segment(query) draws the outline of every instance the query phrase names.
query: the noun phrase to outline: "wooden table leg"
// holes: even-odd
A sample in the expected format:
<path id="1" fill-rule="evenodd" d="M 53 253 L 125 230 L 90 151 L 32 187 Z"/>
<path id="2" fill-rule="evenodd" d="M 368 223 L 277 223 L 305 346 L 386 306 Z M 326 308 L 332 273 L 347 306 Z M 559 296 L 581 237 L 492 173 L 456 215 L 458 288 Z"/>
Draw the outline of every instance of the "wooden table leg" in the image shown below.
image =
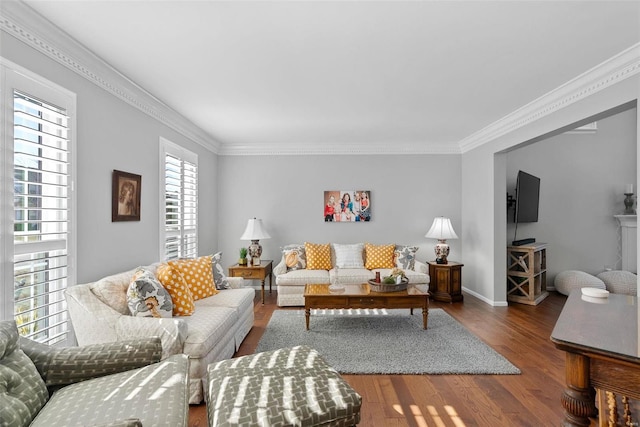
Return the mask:
<path id="1" fill-rule="evenodd" d="M 306 330 L 309 330 L 310 314 L 310 310 L 309 308 L 305 308 L 305 316 L 306 326 Z"/>
<path id="2" fill-rule="evenodd" d="M 262 279 L 261 282 L 261 293 L 262 305 L 266 304 L 265 303 L 265 279 Z"/>
<path id="3" fill-rule="evenodd" d="M 426 306 L 424 306 L 422 310 L 423 320 L 423 329 L 425 329 L 426 331 L 428 324 L 428 307 Z"/>
<path id="4" fill-rule="evenodd" d="M 561 397 L 561 402 L 565 412 L 565 417 L 561 426 L 576 426 L 586 427 L 590 426 L 590 422 L 589 417 L 596 417 L 595 396 L 595 391 L 590 385 L 590 362 L 588 357 L 578 354 L 567 352 L 565 363 L 566 387 Z"/>
<path id="5" fill-rule="evenodd" d="M 271 294 L 272 290 L 273 275 L 271 272 L 269 275 L 270 284 L 269 287 L 269 294 Z"/>

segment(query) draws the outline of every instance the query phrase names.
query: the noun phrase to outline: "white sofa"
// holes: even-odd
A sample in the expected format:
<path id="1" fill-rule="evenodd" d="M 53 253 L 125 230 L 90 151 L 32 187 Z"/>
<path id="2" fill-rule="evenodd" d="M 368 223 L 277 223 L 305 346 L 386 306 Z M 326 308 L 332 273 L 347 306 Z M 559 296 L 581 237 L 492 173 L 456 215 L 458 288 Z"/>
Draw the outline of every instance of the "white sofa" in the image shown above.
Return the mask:
<path id="1" fill-rule="evenodd" d="M 364 283 L 375 278 L 377 271 L 382 277 L 389 276 L 391 269 L 387 268 L 377 268 L 373 269 L 361 268 L 340 268 L 337 264 L 335 244 L 330 244 L 332 270 L 312 270 L 304 268 L 293 270 L 288 270 L 284 251 L 281 261 L 274 267 L 273 272 L 276 278 L 277 298 L 277 306 L 305 306 L 304 289 L 306 284 L 314 283 L 347 284 L 355 284 Z M 414 269 L 403 269 L 410 284 L 429 284 L 428 265 L 414 259 Z M 296 246 L 305 246 L 302 244 L 286 245 L 283 249 Z"/>
<path id="2" fill-rule="evenodd" d="M 190 316 L 175 316 L 170 318 L 136 317 L 130 315 L 126 294 L 136 268 L 129 271 L 109 276 L 92 283 L 75 285 L 68 288 L 65 293 L 69 312 L 79 345 L 84 345 L 125 340 L 135 338 L 157 336 L 161 338 L 164 359 L 174 354 L 184 353 L 189 356 L 189 403 L 193 404 L 200 403 L 203 399 L 203 381 L 206 377 L 207 366 L 211 363 L 232 357 L 252 327 L 254 320 L 254 304 L 255 290 L 244 286 L 244 278 L 227 278 L 232 288 L 221 290 L 215 295 L 195 301 L 195 312 Z M 159 264 L 152 264 L 148 269 L 154 272 Z"/>

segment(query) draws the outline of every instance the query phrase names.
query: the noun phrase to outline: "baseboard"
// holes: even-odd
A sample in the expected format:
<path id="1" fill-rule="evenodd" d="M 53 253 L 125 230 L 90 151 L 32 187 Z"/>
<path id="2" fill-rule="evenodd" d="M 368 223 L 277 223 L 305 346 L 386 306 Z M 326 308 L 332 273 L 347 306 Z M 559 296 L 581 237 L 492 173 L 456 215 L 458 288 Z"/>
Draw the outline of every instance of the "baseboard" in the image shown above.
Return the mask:
<path id="1" fill-rule="evenodd" d="M 488 304 L 489 305 L 497 307 L 504 307 L 508 306 L 508 302 L 506 301 L 494 301 L 489 299 L 482 295 L 463 286 L 462 289 L 465 292 L 475 297 Z"/>

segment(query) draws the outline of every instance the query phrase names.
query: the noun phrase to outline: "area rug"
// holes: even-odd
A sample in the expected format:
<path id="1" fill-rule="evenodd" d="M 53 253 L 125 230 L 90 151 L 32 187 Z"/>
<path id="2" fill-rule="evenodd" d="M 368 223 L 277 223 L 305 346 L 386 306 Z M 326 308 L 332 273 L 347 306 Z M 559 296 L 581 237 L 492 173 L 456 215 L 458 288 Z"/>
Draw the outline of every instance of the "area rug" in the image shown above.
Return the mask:
<path id="1" fill-rule="evenodd" d="M 422 313 L 417 309 L 412 316 L 408 310 L 393 309 L 387 310 L 370 309 L 362 310 L 351 309 L 347 310 L 312 310 L 310 321 L 310 330 L 305 330 L 304 310 L 275 310 L 257 347 L 256 352 L 266 351 L 299 345 L 306 345 L 316 349 L 338 372 L 345 374 L 519 374 L 520 370 L 470 332 L 448 314 L 441 309 L 429 309 L 428 330 L 422 329 Z"/>

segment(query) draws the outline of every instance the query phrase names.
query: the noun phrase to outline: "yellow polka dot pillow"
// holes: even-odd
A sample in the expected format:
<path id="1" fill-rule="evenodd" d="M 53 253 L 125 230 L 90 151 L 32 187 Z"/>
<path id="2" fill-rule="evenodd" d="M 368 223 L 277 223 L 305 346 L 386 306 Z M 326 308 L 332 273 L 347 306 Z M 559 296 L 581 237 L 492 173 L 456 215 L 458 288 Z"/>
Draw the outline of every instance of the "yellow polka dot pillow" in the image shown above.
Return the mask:
<path id="1" fill-rule="evenodd" d="M 178 260 L 168 262 L 169 265 L 175 268 L 181 273 L 187 284 L 190 290 L 194 300 L 199 300 L 219 293 L 214 284 L 212 266 L 212 255 L 192 259 Z"/>
<path id="2" fill-rule="evenodd" d="M 313 270 L 328 270 L 332 269 L 331 254 L 330 244 L 317 244 L 305 242 L 306 265 L 306 269 Z"/>
<path id="3" fill-rule="evenodd" d="M 380 268 L 388 268 L 390 269 L 395 267 L 394 262 L 394 258 L 395 244 L 385 245 L 374 245 L 369 243 L 365 243 L 365 268 L 370 270 Z"/>
<path id="4" fill-rule="evenodd" d="M 179 271 L 175 268 L 167 264 L 161 264 L 156 271 L 156 276 L 163 286 L 171 296 L 173 303 L 173 316 L 191 316 L 195 311 L 194 300 L 189 287 Z"/>

